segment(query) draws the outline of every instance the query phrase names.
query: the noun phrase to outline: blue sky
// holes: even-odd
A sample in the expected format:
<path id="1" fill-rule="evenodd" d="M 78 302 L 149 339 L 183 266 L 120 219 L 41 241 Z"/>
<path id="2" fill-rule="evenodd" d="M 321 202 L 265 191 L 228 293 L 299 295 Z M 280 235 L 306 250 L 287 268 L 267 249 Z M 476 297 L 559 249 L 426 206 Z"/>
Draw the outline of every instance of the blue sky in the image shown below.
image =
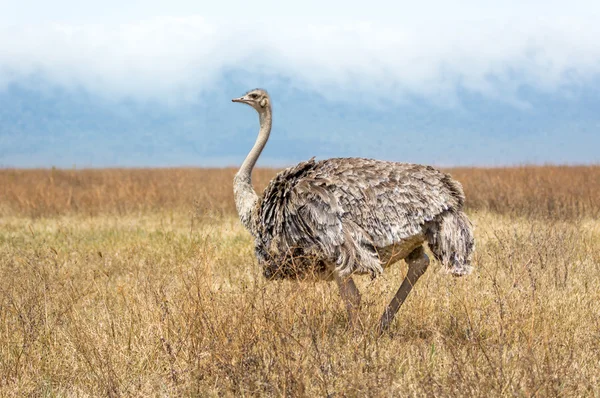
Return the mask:
<path id="1" fill-rule="evenodd" d="M 229 104 L 216 106 L 210 116 L 211 102 L 239 95 L 246 89 L 262 85 L 278 96 L 273 99 L 281 118 L 277 125 L 284 132 L 262 164 L 284 164 L 315 155 L 336 155 L 336 140 L 343 140 L 339 155 L 363 155 L 442 164 L 507 164 L 537 162 L 583 163 L 600 161 L 589 149 L 590 144 L 600 144 L 600 118 L 588 109 L 599 106 L 600 48 L 600 1 L 453 1 L 394 2 L 390 1 L 316 1 L 290 2 L 257 0 L 238 2 L 158 1 L 105 1 L 97 4 L 70 0 L 2 2 L 0 16 L 0 98 L 7 104 L 17 104 L 0 113 L 0 165 L 33 166 L 80 164 L 91 166 L 125 166 L 233 164 L 243 160 L 242 148 L 227 154 L 227 144 L 203 145 L 195 153 L 168 141 L 169 133 L 185 122 L 198 127 L 197 139 L 201 141 L 221 127 L 234 140 L 233 128 L 255 128 L 254 114 Z M 122 139 L 135 148 L 136 132 L 143 124 L 154 147 L 134 162 L 101 140 L 107 134 L 98 125 L 99 108 L 104 116 L 124 123 L 111 125 L 114 140 Z M 404 154 L 403 137 L 412 142 L 421 135 L 434 142 L 452 142 L 460 156 L 447 155 L 442 144 L 437 147 L 420 146 L 422 155 Z M 277 155 L 284 138 L 306 140 L 297 152 Z M 147 125 L 149 108 L 171 122 Z M 60 117 L 78 122 L 64 123 L 69 129 L 61 141 Z M 35 144 L 40 141 L 54 142 L 52 151 Z M 389 149 L 388 137 L 398 137 L 397 148 Z M 564 116 L 556 117 L 556 109 L 571 108 Z M 160 146 L 168 147 L 171 155 L 161 157 Z M 89 112 L 82 117 L 83 92 Z M 105 151 L 89 154 L 90 144 Z M 536 150 L 523 151 L 522 145 L 534 145 Z M 62 114 L 50 110 L 60 102 Z M 123 108 L 132 107 L 124 120 Z M 411 113 L 403 119 L 397 115 L 402 112 Z M 301 124 L 312 126 L 308 134 Z M 311 115 L 296 115 L 310 109 Z M 44 102 L 49 95 L 60 95 Z"/>

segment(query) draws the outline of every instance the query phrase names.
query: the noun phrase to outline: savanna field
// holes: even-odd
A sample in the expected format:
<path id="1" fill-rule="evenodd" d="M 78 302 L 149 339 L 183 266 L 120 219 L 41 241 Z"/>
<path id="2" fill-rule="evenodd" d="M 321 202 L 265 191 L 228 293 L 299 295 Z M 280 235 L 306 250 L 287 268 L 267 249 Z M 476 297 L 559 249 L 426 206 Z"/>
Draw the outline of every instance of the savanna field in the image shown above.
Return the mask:
<path id="1" fill-rule="evenodd" d="M 254 257 L 252 239 L 237 220 L 232 191 L 234 169 L 0 170 L 0 397 L 243 396 L 327 396 L 331 397 L 464 396 L 600 397 L 600 166 L 578 167 L 545 166 L 498 169 L 448 169 L 463 185 L 467 196 L 467 212 L 475 226 L 477 245 L 472 276 L 450 278 L 434 260 L 396 317 L 389 332 L 377 338 L 377 319 L 399 286 L 406 270 L 404 261 L 391 267 L 380 278 L 355 277 L 362 294 L 361 329 L 348 330 L 344 306 L 334 283 L 319 282 L 265 281 Z M 260 191 L 277 171 L 264 169 L 255 172 L 255 186 Z"/>

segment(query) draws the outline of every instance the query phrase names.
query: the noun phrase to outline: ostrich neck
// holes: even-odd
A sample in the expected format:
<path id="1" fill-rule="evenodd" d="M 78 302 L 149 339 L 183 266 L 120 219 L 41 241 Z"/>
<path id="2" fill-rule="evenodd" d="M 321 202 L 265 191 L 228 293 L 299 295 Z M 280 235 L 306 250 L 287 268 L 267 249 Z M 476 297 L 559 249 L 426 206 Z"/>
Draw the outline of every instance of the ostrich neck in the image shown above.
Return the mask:
<path id="1" fill-rule="evenodd" d="M 256 234 L 256 228 L 252 220 L 253 210 L 258 200 L 258 197 L 252 185 L 251 175 L 256 162 L 268 140 L 270 134 L 272 119 L 270 105 L 264 112 L 259 113 L 260 121 L 260 130 L 256 142 L 241 166 L 234 179 L 234 194 L 236 206 L 240 219 L 246 228 L 254 235 Z"/>

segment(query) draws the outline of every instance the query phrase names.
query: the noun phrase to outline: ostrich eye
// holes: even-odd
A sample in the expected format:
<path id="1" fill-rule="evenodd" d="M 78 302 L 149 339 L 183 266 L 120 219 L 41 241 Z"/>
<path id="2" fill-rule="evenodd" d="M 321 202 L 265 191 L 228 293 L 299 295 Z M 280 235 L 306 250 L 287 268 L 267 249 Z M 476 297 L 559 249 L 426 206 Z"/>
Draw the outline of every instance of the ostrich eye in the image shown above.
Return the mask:
<path id="1" fill-rule="evenodd" d="M 248 95 L 250 96 L 249 97 L 253 99 L 255 99 L 259 96 L 257 94 L 253 93 Z"/>

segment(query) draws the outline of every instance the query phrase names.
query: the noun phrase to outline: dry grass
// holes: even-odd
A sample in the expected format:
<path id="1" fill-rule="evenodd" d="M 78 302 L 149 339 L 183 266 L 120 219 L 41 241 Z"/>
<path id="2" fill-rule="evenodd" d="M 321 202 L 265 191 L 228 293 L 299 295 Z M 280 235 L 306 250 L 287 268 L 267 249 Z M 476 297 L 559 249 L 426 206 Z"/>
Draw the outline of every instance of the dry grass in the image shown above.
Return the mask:
<path id="1" fill-rule="evenodd" d="M 232 170 L 196 170 L 0 171 L 0 396 L 236 396 L 240 395 L 301 396 L 600 396 L 600 267 L 600 168 L 541 168 L 452 170 L 469 195 L 469 213 L 477 227 L 476 273 L 457 280 L 443 274 L 435 263 L 421 280 L 399 314 L 389 334 L 377 339 L 373 332 L 379 315 L 399 284 L 406 266 L 394 266 L 381 279 L 358 278 L 365 303 L 361 311 L 364 331 L 348 332 L 345 313 L 334 284 L 313 282 L 266 282 L 254 260 L 251 239 L 234 217 L 231 190 Z M 264 185 L 274 171 L 259 171 L 259 185 Z M 203 212 L 199 217 L 193 211 L 195 198 Z"/>
<path id="2" fill-rule="evenodd" d="M 467 204 L 470 209 L 487 210 L 501 214 L 519 215 L 530 217 L 548 217 L 552 219 L 571 219 L 583 217 L 600 218 L 600 166 L 580 166 L 576 167 L 558 166 L 546 166 L 542 167 L 529 166 L 514 168 L 494 168 L 490 169 L 478 168 L 450 170 L 451 174 L 457 179 L 463 183 L 467 197 Z"/>
<path id="3" fill-rule="evenodd" d="M 231 185 L 236 169 L 188 169 L 118 169 L 96 170 L 0 170 L 0 216 L 15 215 L 38 217 L 78 214 L 93 216 L 105 214 L 117 215 L 146 213 L 159 211 L 191 211 L 196 203 L 201 212 L 212 215 L 234 214 L 235 210 Z M 448 170 L 455 178 L 462 182 L 467 196 L 467 207 L 471 210 L 489 210 L 499 214 L 548 217 L 554 218 L 600 217 L 600 166 L 575 167 L 557 166 L 534 167 L 528 166 L 516 168 L 477 168 Z M 254 172 L 254 184 L 260 192 L 276 173 L 275 169 L 260 169 Z"/>

